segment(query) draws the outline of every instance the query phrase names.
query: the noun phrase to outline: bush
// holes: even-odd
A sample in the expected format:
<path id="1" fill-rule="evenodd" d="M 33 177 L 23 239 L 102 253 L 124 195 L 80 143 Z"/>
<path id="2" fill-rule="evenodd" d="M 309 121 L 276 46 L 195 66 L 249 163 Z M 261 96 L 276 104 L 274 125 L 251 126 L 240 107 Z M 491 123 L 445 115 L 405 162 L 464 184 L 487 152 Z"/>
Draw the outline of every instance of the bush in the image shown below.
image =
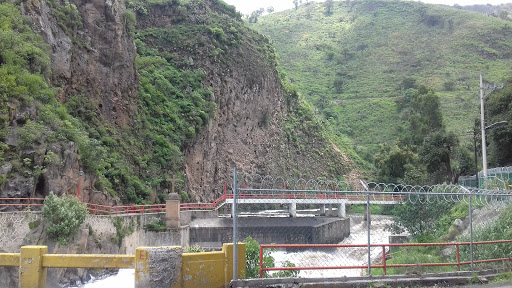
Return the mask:
<path id="1" fill-rule="evenodd" d="M 144 229 L 147 231 L 154 231 L 156 232 L 168 230 L 165 222 L 160 218 L 152 218 L 148 223 L 144 225 Z"/>
<path id="2" fill-rule="evenodd" d="M 259 258 L 260 244 L 249 236 L 242 242 L 246 244 L 246 278 L 258 278 L 260 273 Z M 298 276 L 299 272 L 298 270 L 283 270 L 270 275 L 266 270 L 263 274 L 264 278 L 270 277 L 277 278 L 294 277 Z M 270 268 L 275 267 L 275 260 L 270 254 L 276 250 L 274 249 L 265 249 L 263 252 L 263 267 Z M 296 267 L 295 264 L 289 261 L 285 261 L 282 267 Z"/>
<path id="3" fill-rule="evenodd" d="M 184 248 L 184 253 L 200 253 L 205 252 L 205 249 L 203 248 L 197 244 L 190 246 L 186 246 L 185 250 Z"/>
<path id="4" fill-rule="evenodd" d="M 86 205 L 82 204 L 77 198 L 66 195 L 60 198 L 51 192 L 49 196 L 46 197 L 43 208 L 43 218 L 48 226 L 46 230 L 50 238 L 57 241 L 57 244 L 66 245 L 71 237 L 75 235 L 88 214 L 88 211 Z"/>

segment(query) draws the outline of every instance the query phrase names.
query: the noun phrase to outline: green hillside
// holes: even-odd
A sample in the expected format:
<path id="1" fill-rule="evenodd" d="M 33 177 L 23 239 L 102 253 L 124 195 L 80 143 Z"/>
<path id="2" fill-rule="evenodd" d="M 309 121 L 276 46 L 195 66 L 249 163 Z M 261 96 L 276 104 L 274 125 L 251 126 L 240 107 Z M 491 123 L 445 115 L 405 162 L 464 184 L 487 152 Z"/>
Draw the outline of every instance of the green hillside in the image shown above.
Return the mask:
<path id="1" fill-rule="evenodd" d="M 359 153 L 368 160 L 372 161 L 374 153 L 382 142 L 392 142 L 401 135 L 406 126 L 399 109 L 404 102 L 408 102 L 407 89 L 423 84 L 434 89 L 441 99 L 441 107 L 447 129 L 462 137 L 463 132 L 472 128 L 474 118 L 478 117 L 478 74 L 482 73 L 486 82 L 502 82 L 510 76 L 512 71 L 512 23 L 493 17 L 443 6 L 430 5 L 413 2 L 376 0 L 334 2 L 329 15 L 325 5 L 320 3 L 302 5 L 295 9 L 258 18 L 258 22 L 248 24 L 271 38 L 279 55 L 280 63 L 299 90 L 325 116 L 326 121 L 337 135 L 348 135 Z"/>

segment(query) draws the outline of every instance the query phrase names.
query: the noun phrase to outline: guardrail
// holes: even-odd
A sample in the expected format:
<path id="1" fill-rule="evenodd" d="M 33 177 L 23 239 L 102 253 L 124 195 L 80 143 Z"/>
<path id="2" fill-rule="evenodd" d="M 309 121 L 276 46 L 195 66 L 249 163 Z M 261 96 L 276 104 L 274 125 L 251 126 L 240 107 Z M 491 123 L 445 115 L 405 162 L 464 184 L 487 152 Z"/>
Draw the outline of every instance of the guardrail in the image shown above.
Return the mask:
<path id="1" fill-rule="evenodd" d="M 224 244 L 222 251 L 198 253 L 182 253 L 181 247 L 141 247 L 137 248 L 134 255 L 94 254 L 48 254 L 48 246 L 22 246 L 19 253 L 0 253 L 0 266 L 19 267 L 19 288 L 31 288 L 35 287 L 42 288 L 46 287 L 46 276 L 48 268 L 98 268 L 135 269 L 135 287 L 175 287 L 179 288 L 212 287 L 227 287 L 232 278 L 233 260 L 238 259 L 240 275 L 242 279 L 245 275 L 245 244 L 238 244 L 236 257 L 234 257 L 233 244 Z M 163 279 L 170 285 L 162 285 L 159 279 Z"/>
<path id="2" fill-rule="evenodd" d="M 39 207 L 43 206 L 43 201 L 44 203 L 45 198 L 0 198 L 0 207 L 15 207 L 21 209 L 27 210 L 31 210 L 32 208 Z"/>
<path id="3" fill-rule="evenodd" d="M 383 268 L 383 275 L 387 275 L 386 268 L 409 267 L 414 267 L 421 266 L 425 267 L 442 266 L 457 266 L 457 271 L 460 271 L 462 265 L 466 265 L 482 263 L 487 263 L 507 261 L 512 261 L 512 258 L 506 257 L 494 259 L 490 259 L 469 261 L 460 261 L 460 246 L 468 246 L 472 244 L 469 242 L 457 242 L 455 243 L 413 243 L 391 244 L 313 244 L 297 245 L 293 244 L 275 245 L 260 245 L 260 256 L 259 260 L 260 274 L 260 278 L 263 278 L 263 273 L 266 271 L 285 271 L 337 269 L 365 269 L 370 266 L 366 264 L 362 265 L 324 266 L 282 267 L 263 267 L 263 261 L 264 249 L 287 248 L 313 248 L 317 249 L 348 248 L 357 248 L 380 247 L 382 248 L 382 262 L 379 264 L 371 264 L 370 268 Z M 386 259 L 390 255 L 386 253 L 386 247 L 415 247 L 421 246 L 425 247 L 430 246 L 456 246 L 456 262 L 438 263 L 426 263 L 404 264 L 387 264 Z M 512 243 L 512 240 L 500 240 L 496 241 L 489 241 L 473 242 L 472 245 L 484 245 L 506 243 Z"/>

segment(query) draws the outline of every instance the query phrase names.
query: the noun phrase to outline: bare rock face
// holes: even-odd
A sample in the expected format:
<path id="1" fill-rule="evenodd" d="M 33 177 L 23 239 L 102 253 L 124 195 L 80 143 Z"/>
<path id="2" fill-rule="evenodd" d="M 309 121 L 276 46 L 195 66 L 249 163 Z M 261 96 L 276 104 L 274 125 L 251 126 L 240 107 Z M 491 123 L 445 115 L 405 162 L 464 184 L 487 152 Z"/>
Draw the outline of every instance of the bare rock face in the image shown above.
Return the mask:
<path id="1" fill-rule="evenodd" d="M 65 103 L 67 97 L 73 96 L 86 97 L 97 102 L 97 109 L 105 119 L 119 125 L 129 124 L 137 93 L 138 81 L 134 63 L 136 53 L 133 39 L 127 31 L 124 18 L 126 8 L 121 0 L 106 1 L 102 0 L 85 1 L 81 0 L 68 1 L 77 7 L 81 23 L 80 28 L 72 29 L 65 31 L 57 24 L 63 21 L 55 17 L 49 4 L 45 1 L 32 0 L 24 3 L 24 11 L 35 20 L 36 28 L 51 47 L 52 77 L 52 84 L 62 88 L 59 99 Z"/>
<path id="2" fill-rule="evenodd" d="M 193 38 L 202 39 L 199 44 L 189 46 L 170 42 L 153 48 L 177 55 L 184 61 L 177 65 L 184 69 L 201 69 L 207 73 L 203 84 L 211 90 L 217 107 L 216 112 L 193 143 L 187 144 L 184 150 L 185 162 L 184 168 L 189 191 L 197 200 L 210 201 L 220 196 L 223 192 L 224 184 L 232 181 L 233 168 L 237 166 L 239 173 L 256 173 L 264 175 L 289 176 L 293 173 L 308 177 L 315 177 L 329 175 L 342 175 L 349 170 L 342 166 L 351 162 L 344 154 L 334 151 L 331 144 L 318 133 L 304 133 L 297 131 L 297 135 L 304 135 L 303 145 L 288 144 L 284 127 L 286 119 L 299 104 L 294 100 L 290 104 L 276 69 L 276 61 L 271 56 L 272 50 L 267 39 L 243 26 L 240 19 L 231 18 L 232 25 L 244 35 L 237 45 L 222 48 L 226 53 L 212 58 L 212 54 L 217 48 L 215 41 L 210 34 L 189 35 Z M 172 5 L 153 7 L 146 16 L 140 17 L 137 22 L 138 28 L 142 30 L 148 28 L 173 29 L 173 26 L 186 25 L 206 25 L 215 26 L 209 18 L 212 13 L 224 14 L 213 1 L 205 1 L 189 8 L 186 16 Z M 312 150 L 311 142 L 319 143 Z M 152 43 L 158 43 L 158 38 Z"/>

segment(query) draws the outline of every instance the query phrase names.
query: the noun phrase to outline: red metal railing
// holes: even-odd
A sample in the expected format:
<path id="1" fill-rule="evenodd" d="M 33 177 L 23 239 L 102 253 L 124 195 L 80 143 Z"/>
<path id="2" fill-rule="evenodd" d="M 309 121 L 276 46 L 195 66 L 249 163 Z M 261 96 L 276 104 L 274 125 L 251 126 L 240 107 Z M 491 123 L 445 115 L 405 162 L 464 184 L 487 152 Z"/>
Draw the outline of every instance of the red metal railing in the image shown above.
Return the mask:
<path id="1" fill-rule="evenodd" d="M 351 201 L 357 201 L 366 200 L 367 194 L 348 194 L 341 192 L 335 192 L 325 193 L 301 191 L 301 192 L 288 191 L 284 192 L 274 192 L 268 193 L 268 191 L 244 193 L 242 187 L 242 191 L 238 196 L 239 199 L 304 199 L 331 200 L 335 199 Z M 89 203 L 84 203 L 91 214 L 97 215 L 108 214 L 112 215 L 125 214 L 133 214 L 158 213 L 165 212 L 165 204 L 141 205 L 132 205 L 112 206 Z M 180 203 L 180 211 L 189 211 L 194 210 L 211 211 L 216 210 L 224 204 L 227 199 L 233 199 L 233 194 L 227 194 L 227 185 L 224 184 L 224 194 L 211 203 Z M 42 206 L 45 198 L 0 198 L 0 207 L 5 206 L 27 207 L 27 211 L 31 207 Z M 405 199 L 403 195 L 387 195 L 372 195 L 372 201 L 400 201 Z"/>
<path id="2" fill-rule="evenodd" d="M 33 207 L 38 207 L 43 206 L 44 198 L 0 198 L 0 207 L 16 207 L 22 209 L 30 210 L 32 206 Z"/>
<path id="3" fill-rule="evenodd" d="M 456 243 L 415 243 L 393 244 L 370 244 L 370 247 L 382 247 L 382 263 L 380 264 L 369 266 L 372 268 L 383 268 L 383 274 L 386 275 L 386 268 L 407 267 L 411 267 L 422 266 L 426 267 L 433 266 L 457 266 L 457 270 L 460 271 L 461 265 L 470 265 L 471 261 L 460 261 L 460 246 L 469 246 L 471 242 L 460 242 Z M 456 262 L 438 263 L 403 264 L 392 264 L 388 265 L 386 262 L 386 247 L 409 247 L 411 246 L 456 246 Z M 305 270 L 316 270 L 339 269 L 363 269 L 368 268 L 368 265 L 325 266 L 288 267 L 279 267 L 267 268 L 263 267 L 263 249 L 268 248 L 351 248 L 367 248 L 368 244 L 307 244 L 303 245 L 288 244 L 284 245 L 260 245 L 260 256 L 259 260 L 260 270 L 260 278 L 262 278 L 264 271 Z M 483 263 L 487 263 L 505 261 L 510 261 L 512 258 L 508 257 L 494 259 L 476 260 L 473 261 L 474 264 Z M 501 243 L 511 243 L 512 240 L 500 240 L 496 241 L 489 241 L 473 242 L 473 245 L 498 244 Z"/>

